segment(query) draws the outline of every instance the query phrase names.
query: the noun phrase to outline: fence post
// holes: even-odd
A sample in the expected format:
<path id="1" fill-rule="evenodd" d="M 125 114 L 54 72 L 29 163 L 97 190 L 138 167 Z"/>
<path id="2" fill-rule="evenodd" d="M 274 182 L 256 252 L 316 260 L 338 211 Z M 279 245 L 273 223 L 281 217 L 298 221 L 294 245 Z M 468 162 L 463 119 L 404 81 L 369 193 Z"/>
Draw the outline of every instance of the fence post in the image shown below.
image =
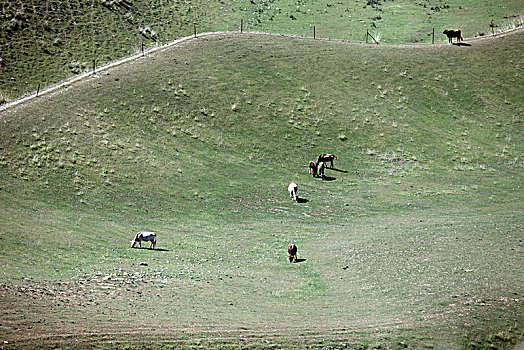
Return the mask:
<path id="1" fill-rule="evenodd" d="M 372 38 L 374 42 L 378 45 L 379 44 L 377 40 L 370 34 L 369 35 L 369 31 L 367 31 L 366 43 L 368 42 L 367 39 L 368 36 Z"/>
<path id="2" fill-rule="evenodd" d="M 38 98 L 40 89 L 40 84 L 39 82 L 37 89 L 36 97 L 37 96 Z"/>
<path id="3" fill-rule="evenodd" d="M 241 19 L 240 32 L 242 35 L 243 31 L 243 19 Z"/>
<path id="4" fill-rule="evenodd" d="M 142 40 L 141 47 L 142 55 L 144 56 L 145 55 L 144 50 L 144 43 Z"/>
<path id="5" fill-rule="evenodd" d="M 433 27 L 432 38 L 432 44 L 434 44 L 435 36 L 435 30 Z"/>
<path id="6" fill-rule="evenodd" d="M 316 27 L 314 24 L 313 29 L 313 36 L 315 40 L 316 38 Z"/>
<path id="7" fill-rule="evenodd" d="M 93 73 L 95 73 L 96 65 L 96 61 L 97 60 L 93 59 Z"/>
<path id="8" fill-rule="evenodd" d="M 366 45 L 368 42 L 369 34 L 369 30 L 367 30 L 366 35 Z"/>
<path id="9" fill-rule="evenodd" d="M 194 24 L 194 37 L 197 37 L 196 22 Z"/>

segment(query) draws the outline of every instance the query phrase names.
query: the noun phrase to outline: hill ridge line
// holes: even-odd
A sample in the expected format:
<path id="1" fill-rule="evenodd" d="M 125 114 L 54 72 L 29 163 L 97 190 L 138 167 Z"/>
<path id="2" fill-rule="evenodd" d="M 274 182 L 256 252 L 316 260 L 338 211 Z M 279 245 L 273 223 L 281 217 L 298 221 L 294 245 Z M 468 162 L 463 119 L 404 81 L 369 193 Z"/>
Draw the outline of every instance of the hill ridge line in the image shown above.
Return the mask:
<path id="1" fill-rule="evenodd" d="M 266 35 L 271 36 L 278 36 L 294 38 L 312 39 L 322 41 L 327 41 L 342 42 L 361 45 L 376 45 L 362 42 L 352 41 L 342 39 L 322 38 L 316 38 L 308 36 L 296 34 L 273 33 L 256 31 L 250 32 L 242 31 L 220 31 L 216 32 L 207 32 L 199 33 L 173 40 L 160 46 L 156 46 L 147 50 L 138 52 L 129 56 L 113 61 L 109 62 L 90 71 L 86 71 L 78 75 L 67 78 L 48 87 L 38 92 L 31 92 L 16 99 L 10 102 L 0 105 L 0 113 L 11 108 L 34 99 L 71 85 L 78 81 L 106 70 L 138 59 L 144 56 L 181 43 L 192 39 L 196 39 L 209 36 L 236 34 Z M 470 38 L 468 40 L 484 40 L 502 36 L 524 29 L 524 27 L 519 27 L 496 33 L 492 35 L 482 37 Z M 392 47 L 417 47 L 430 45 L 435 46 L 450 45 L 447 43 L 429 44 L 423 43 L 414 43 L 412 44 L 385 44 L 385 46 Z"/>

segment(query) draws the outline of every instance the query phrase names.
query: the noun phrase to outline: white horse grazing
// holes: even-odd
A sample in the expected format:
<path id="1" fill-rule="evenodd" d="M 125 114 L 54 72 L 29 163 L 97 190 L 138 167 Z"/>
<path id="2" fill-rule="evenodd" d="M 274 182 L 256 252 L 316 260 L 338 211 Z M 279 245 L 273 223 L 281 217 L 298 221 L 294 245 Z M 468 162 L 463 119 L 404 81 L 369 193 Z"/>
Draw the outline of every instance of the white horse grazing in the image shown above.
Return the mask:
<path id="1" fill-rule="evenodd" d="M 156 233 L 154 232 L 138 232 L 135 236 L 135 238 L 130 242 L 132 243 L 131 247 L 134 248 L 136 244 L 137 243 L 138 243 L 140 248 L 141 248 L 141 242 L 143 241 L 147 241 L 151 242 L 150 248 L 154 249 L 156 245 Z"/>
<path id="2" fill-rule="evenodd" d="M 297 201 L 298 198 L 297 193 L 298 188 L 296 184 L 293 182 L 288 186 L 288 190 L 292 199 L 292 200 Z"/>

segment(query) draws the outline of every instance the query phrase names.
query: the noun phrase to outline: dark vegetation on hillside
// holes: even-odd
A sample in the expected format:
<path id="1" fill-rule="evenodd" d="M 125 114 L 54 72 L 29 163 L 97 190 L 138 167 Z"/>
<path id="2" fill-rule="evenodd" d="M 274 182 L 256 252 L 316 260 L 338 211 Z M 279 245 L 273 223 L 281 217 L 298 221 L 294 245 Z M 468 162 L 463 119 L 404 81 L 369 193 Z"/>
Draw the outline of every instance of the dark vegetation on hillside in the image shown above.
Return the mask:
<path id="1" fill-rule="evenodd" d="M 34 0 L 30 1 L 10 1 L 2 3 L 0 9 L 0 54 L 0 91 L 7 95 L 2 98 L 15 97 L 36 89 L 37 84 L 44 86 L 90 69 L 97 65 L 134 53 L 141 49 L 179 37 L 189 35 L 193 29 L 193 23 L 198 22 L 203 27 L 212 12 L 204 2 L 200 3 L 184 0 L 169 1 L 121 0 L 64 1 L 52 0 Z M 216 1 L 223 9 L 229 7 Z"/>

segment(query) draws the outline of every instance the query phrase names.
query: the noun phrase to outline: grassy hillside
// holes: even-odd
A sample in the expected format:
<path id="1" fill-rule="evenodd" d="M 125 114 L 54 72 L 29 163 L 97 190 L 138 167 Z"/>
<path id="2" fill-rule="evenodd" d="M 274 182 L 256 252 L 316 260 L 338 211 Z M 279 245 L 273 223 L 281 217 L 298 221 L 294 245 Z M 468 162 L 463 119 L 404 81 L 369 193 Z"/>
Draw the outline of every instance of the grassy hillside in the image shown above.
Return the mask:
<path id="1" fill-rule="evenodd" d="M 378 46 L 270 36 L 244 35 L 215 35 L 190 40 L 125 65 L 103 71 L 69 87 L 0 113 L 0 197 L 2 318 L 0 336 L 5 348 L 66 347 L 151 348 L 192 347 L 254 347 L 449 348 L 507 347 L 523 337 L 523 298 L 522 155 L 523 76 L 521 64 L 524 36 L 521 31 L 507 36 L 471 42 L 473 46 Z M 325 151 L 340 157 L 324 181 L 307 175 L 306 163 Z M 139 229 L 159 232 L 158 250 L 131 249 L 128 242 Z M 290 181 L 298 183 L 301 203 L 290 202 L 286 189 Z M 297 244 L 300 263 L 289 264 L 286 249 L 291 240 Z"/>
<path id="2" fill-rule="evenodd" d="M 435 27 L 437 42 L 445 41 L 445 36 L 441 34 L 444 28 L 461 28 L 466 38 L 489 34 L 492 29 L 497 31 L 521 25 L 524 5 L 522 0 L 505 1 L 503 7 L 498 0 L 435 0 L 415 2 L 408 0 L 363 0 L 343 2 L 337 1 L 322 2 L 306 0 L 221 0 L 217 1 L 147 0 L 96 0 L 84 1 L 32 0 L 28 1 L 2 1 L 0 7 L 0 104 L 45 87 L 71 76 L 150 47 L 163 44 L 176 38 L 193 35 L 195 26 L 198 32 L 239 31 L 241 20 L 245 31 L 261 31 L 312 36 L 314 26 L 317 37 L 343 39 L 363 42 L 368 29 L 377 40 L 386 43 L 431 43 L 431 33 Z M 491 20 L 496 27 L 490 29 Z"/>

